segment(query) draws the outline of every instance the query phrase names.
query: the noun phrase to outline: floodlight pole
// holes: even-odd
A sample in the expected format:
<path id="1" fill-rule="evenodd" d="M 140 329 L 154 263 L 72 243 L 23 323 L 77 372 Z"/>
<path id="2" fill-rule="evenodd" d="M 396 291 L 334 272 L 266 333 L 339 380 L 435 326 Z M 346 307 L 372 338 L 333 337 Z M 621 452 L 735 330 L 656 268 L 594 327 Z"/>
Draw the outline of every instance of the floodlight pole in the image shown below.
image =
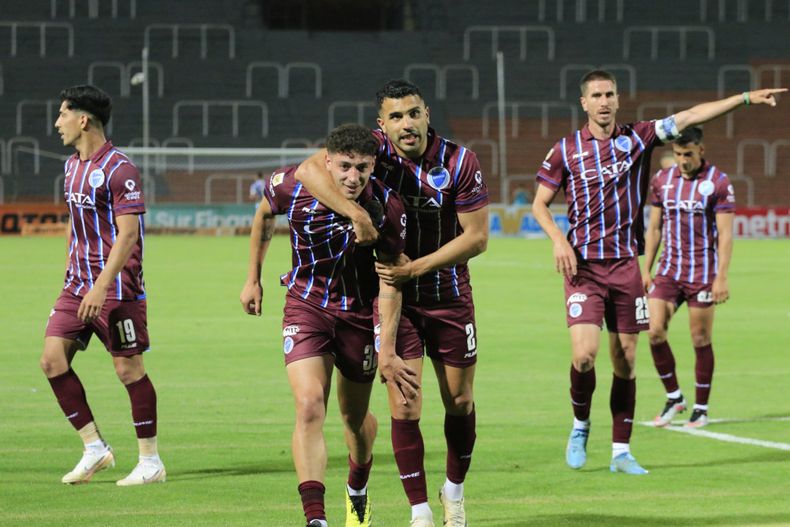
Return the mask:
<path id="1" fill-rule="evenodd" d="M 504 62 L 503 52 L 498 51 L 496 55 L 497 79 L 498 105 L 498 113 L 499 117 L 498 121 L 499 145 L 499 166 L 500 188 L 500 202 L 505 205 L 509 203 L 509 185 L 506 156 L 507 151 L 506 142 L 505 97 Z"/>
<path id="2" fill-rule="evenodd" d="M 148 58 L 149 51 L 147 47 L 142 48 L 142 71 L 143 77 L 142 94 L 143 130 L 142 128 L 143 146 L 147 149 L 143 157 L 143 175 L 145 180 L 149 175 L 149 157 L 147 151 L 150 139 L 150 112 Z"/>

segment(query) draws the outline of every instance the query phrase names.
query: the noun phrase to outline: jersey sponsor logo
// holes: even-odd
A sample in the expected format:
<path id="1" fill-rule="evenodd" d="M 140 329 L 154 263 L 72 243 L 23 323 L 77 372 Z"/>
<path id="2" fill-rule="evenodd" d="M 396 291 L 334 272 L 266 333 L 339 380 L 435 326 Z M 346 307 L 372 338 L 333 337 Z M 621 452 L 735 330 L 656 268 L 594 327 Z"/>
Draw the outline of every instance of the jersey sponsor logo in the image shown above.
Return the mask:
<path id="1" fill-rule="evenodd" d="M 618 161 L 609 165 L 602 166 L 600 170 L 601 174 L 611 178 L 615 178 L 619 175 L 630 170 L 632 163 L 626 159 L 621 161 Z M 581 178 L 587 180 L 593 180 L 598 179 L 598 169 L 594 167 L 585 170 L 580 174 Z"/>
<path id="2" fill-rule="evenodd" d="M 294 342 L 293 338 L 289 336 L 284 339 L 283 348 L 283 350 L 286 355 L 290 353 L 293 350 L 294 346 Z"/>
<path id="3" fill-rule="evenodd" d="M 614 141 L 616 149 L 622 152 L 626 153 L 630 152 L 632 146 L 632 142 L 630 138 L 626 136 L 618 136 Z"/>
<path id="4" fill-rule="evenodd" d="M 680 200 L 668 199 L 663 201 L 663 207 L 666 209 L 677 209 L 689 212 L 698 213 L 704 213 L 705 207 L 703 202 L 695 200 Z"/>
<path id="5" fill-rule="evenodd" d="M 572 303 L 569 307 L 569 313 L 570 317 L 574 318 L 578 318 L 583 312 L 583 308 L 581 304 L 577 303 Z"/>
<path id="6" fill-rule="evenodd" d="M 308 224 L 303 227 L 304 232 L 310 235 L 326 233 L 331 231 L 335 231 L 341 233 L 345 231 L 349 231 L 353 229 L 352 225 L 348 224 L 343 224 L 336 222 L 334 222 L 327 225 L 320 225 L 316 227 L 312 227 Z"/>
<path id="7" fill-rule="evenodd" d="M 139 200 L 141 195 L 141 191 L 134 191 L 132 192 L 128 192 L 124 194 L 124 198 L 128 201 L 135 201 Z"/>
<path id="8" fill-rule="evenodd" d="M 433 208 L 438 209 L 442 207 L 433 197 L 417 196 L 401 196 L 407 209 L 419 209 L 424 210 Z"/>
<path id="9" fill-rule="evenodd" d="M 661 186 L 661 189 L 666 190 L 674 188 L 674 186 L 672 183 L 668 183 Z"/>
<path id="10" fill-rule="evenodd" d="M 582 151 L 581 153 L 577 153 L 573 154 L 572 159 L 583 158 L 589 155 L 589 152 L 587 151 Z"/>
<path id="11" fill-rule="evenodd" d="M 583 293 L 573 293 L 568 299 L 566 303 L 568 304 L 575 303 L 582 303 L 586 301 L 587 299 L 587 295 Z"/>
<path id="12" fill-rule="evenodd" d="M 416 472 L 405 474 L 400 474 L 400 479 L 403 480 L 419 477 L 422 471 L 418 471 Z"/>
<path id="13" fill-rule="evenodd" d="M 300 329 L 299 325 L 288 325 L 290 326 L 286 326 L 283 330 L 282 336 L 284 337 L 288 337 L 293 336 L 299 333 Z"/>
<path id="14" fill-rule="evenodd" d="M 734 189 L 733 185 L 729 184 L 727 188 L 728 192 L 730 195 L 734 195 Z"/>
<path id="15" fill-rule="evenodd" d="M 103 171 L 100 169 L 94 169 L 90 174 L 88 179 L 89 185 L 93 188 L 97 188 L 101 186 L 104 182 L 105 178 Z"/>
<path id="16" fill-rule="evenodd" d="M 124 184 L 125 187 L 130 191 L 134 191 L 136 185 L 135 181 L 131 179 L 127 179 Z"/>
<path id="17" fill-rule="evenodd" d="M 437 166 L 429 169 L 427 176 L 427 181 L 430 186 L 437 190 L 441 190 L 447 187 L 450 183 L 451 178 L 448 170 L 442 166 Z"/>
<path id="18" fill-rule="evenodd" d="M 698 189 L 701 195 L 706 197 L 711 195 L 714 191 L 715 187 L 712 181 L 707 180 L 700 182 Z"/>
<path id="19" fill-rule="evenodd" d="M 314 208 L 307 207 L 303 207 L 301 212 L 305 212 L 307 214 L 313 215 L 318 213 L 318 210 Z"/>
<path id="20" fill-rule="evenodd" d="M 477 184 L 482 185 L 483 180 L 482 178 L 482 174 L 480 170 L 479 170 L 475 172 L 474 177 L 475 180 Z"/>
<path id="21" fill-rule="evenodd" d="M 86 194 L 78 193 L 69 193 L 67 197 L 67 202 L 73 203 L 75 205 L 80 208 L 95 209 L 95 204 L 90 195 Z"/>

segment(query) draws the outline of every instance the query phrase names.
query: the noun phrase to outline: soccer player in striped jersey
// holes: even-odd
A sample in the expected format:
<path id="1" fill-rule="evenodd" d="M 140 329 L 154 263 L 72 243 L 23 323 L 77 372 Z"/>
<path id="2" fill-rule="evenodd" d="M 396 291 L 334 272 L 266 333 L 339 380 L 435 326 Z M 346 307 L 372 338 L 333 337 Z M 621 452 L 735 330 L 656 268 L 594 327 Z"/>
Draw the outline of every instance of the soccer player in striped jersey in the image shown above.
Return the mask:
<path id="1" fill-rule="evenodd" d="M 377 262 L 377 271 L 386 283 L 403 285 L 403 318 L 398 328 L 397 353 L 421 380 L 424 354 L 432 360 L 445 410 L 444 431 L 447 447 L 446 478 L 439 495 L 444 510 L 444 526 L 465 527 L 464 484 L 470 464 L 476 436 L 476 417 L 473 394 L 473 384 L 478 348 L 474 309 L 467 261 L 486 250 L 488 237 L 488 193 L 476 155 L 471 151 L 440 136 L 429 125 L 429 110 L 417 86 L 402 80 L 392 80 L 377 92 L 379 145 L 375 175 L 402 196 L 408 216 L 405 253 L 409 260 L 395 265 Z M 410 504 L 413 527 L 434 525 L 428 498 L 424 462 L 424 446 L 419 422 L 422 405 L 422 391 L 416 392 L 402 382 L 388 360 L 379 357 L 379 367 L 387 385 L 390 403 L 392 444 L 402 483 Z M 338 213 L 350 217 L 356 212 L 331 190 L 319 164 L 320 156 L 315 156 L 296 173 L 317 197 Z"/>
<path id="2" fill-rule="evenodd" d="M 643 208 L 649 181 L 650 156 L 654 147 L 677 138 L 685 128 L 711 120 L 742 105 L 755 104 L 776 105 L 775 94 L 786 89 L 756 90 L 716 101 L 703 103 L 663 119 L 620 125 L 614 120 L 619 106 L 616 78 L 609 72 L 597 70 L 585 74 L 580 81 L 581 104 L 589 120 L 582 129 L 558 141 L 549 152 L 537 174 L 538 185 L 532 212 L 553 243 L 556 270 L 564 275 L 567 324 L 570 329 L 572 357 L 570 390 L 574 421 L 566 449 L 566 463 L 576 470 L 585 464 L 591 402 L 596 383 L 594 365 L 600 344 L 600 331 L 605 319 L 609 335 L 609 349 L 614 371 L 610 399 L 613 422 L 611 471 L 632 474 L 647 474 L 629 451 L 636 397 L 635 358 L 638 333 L 648 328 L 648 306 L 637 257 L 644 248 Z M 561 188 L 565 192 L 570 228 L 566 237 L 553 220 L 549 207 Z"/>
<path id="3" fill-rule="evenodd" d="M 70 215 L 68 230 L 68 259 L 64 286 L 49 317 L 40 364 L 66 417 L 78 432 L 84 444 L 83 457 L 72 471 L 63 476 L 62 482 L 69 484 L 86 483 L 98 471 L 115 465 L 113 452 L 100 433 L 88 404 L 85 391 L 71 364 L 77 352 L 86 348 L 92 335 L 96 334 L 112 356 L 116 374 L 129 393 L 133 422 L 138 439 L 139 462 L 129 475 L 116 483 L 120 486 L 165 482 L 165 468 L 158 454 L 156 433 L 157 427 L 156 392 L 145 370 L 142 353 L 149 349 L 146 297 L 142 266 L 144 241 L 143 215 L 145 208 L 139 172 L 130 160 L 105 137 L 105 127 L 110 117 L 112 104 L 109 96 L 94 86 L 83 85 L 65 89 L 60 93 L 61 104 L 55 125 L 65 146 L 75 147 L 76 153 L 65 162 L 64 196 Z"/>
<path id="4" fill-rule="evenodd" d="M 649 332 L 650 346 L 655 366 L 667 393 L 667 400 L 663 409 L 655 419 L 656 426 L 667 426 L 676 415 L 686 409 L 686 402 L 680 389 L 675 368 L 675 360 L 666 337 L 669 323 L 676 310 L 684 301 L 688 303 L 690 332 L 695 353 L 696 400 L 687 427 L 699 427 L 707 425 L 708 402 L 714 366 L 714 356 L 711 341 L 715 304 L 724 303 L 729 297 L 728 272 L 732 251 L 732 231 L 735 202 L 734 190 L 727 176 L 704 158 L 703 132 L 699 127 L 688 127 L 672 145 L 676 163 L 673 167 L 660 170 L 652 180 L 650 190 L 651 208 L 646 237 L 643 283 L 649 296 L 650 322 Z M 651 272 L 662 239 L 663 249 L 653 278 Z"/>
<path id="5" fill-rule="evenodd" d="M 367 409 L 377 365 L 377 356 L 398 363 L 402 381 L 415 390 L 419 388 L 415 376 L 395 354 L 395 342 L 401 303 L 401 293 L 398 287 L 388 285 L 379 279 L 374 270 L 374 247 L 357 245 L 351 222 L 321 204 L 294 177 L 296 166 L 277 171 L 265 180 L 264 197 L 257 210 L 251 235 L 248 277 L 240 297 L 243 309 L 249 314 L 260 315 L 262 292 L 260 281 L 261 267 L 272 235 L 274 215 L 286 215 L 289 222 L 293 269 L 281 277 L 281 284 L 287 287 L 283 324 L 283 346 L 287 373 L 296 404 L 296 420 L 293 438 L 293 454 L 304 511 L 309 527 L 327 527 L 324 505 L 324 478 L 327 452 L 322 432 L 333 367 L 337 368 L 336 385 L 349 453 L 349 474 L 346 492 L 347 526 L 367 527 L 371 520 L 367 482 L 372 463 L 372 449 L 378 422 Z M 329 134 L 324 162 L 337 188 L 347 200 L 354 201 L 370 212 L 375 226 L 381 234 L 375 248 L 378 261 L 394 261 L 403 253 L 407 217 L 400 197 L 372 176 L 378 143 L 369 129 L 355 124 L 339 126 Z M 378 307 L 380 323 L 374 336 L 374 299 Z"/>

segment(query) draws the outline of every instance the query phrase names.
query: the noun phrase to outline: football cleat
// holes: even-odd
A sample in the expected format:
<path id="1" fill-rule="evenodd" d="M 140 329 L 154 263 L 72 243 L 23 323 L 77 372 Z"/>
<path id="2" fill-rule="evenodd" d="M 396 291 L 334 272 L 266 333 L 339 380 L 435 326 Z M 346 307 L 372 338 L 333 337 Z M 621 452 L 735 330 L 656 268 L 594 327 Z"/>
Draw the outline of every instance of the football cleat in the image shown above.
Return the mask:
<path id="1" fill-rule="evenodd" d="M 705 410 L 694 408 L 692 414 L 689 420 L 685 425 L 685 427 L 692 428 L 700 428 L 705 426 L 708 424 L 708 420 L 707 411 Z"/>
<path id="2" fill-rule="evenodd" d="M 141 457 L 137 465 L 128 476 L 116 482 L 117 486 L 126 486 L 141 485 L 155 483 L 163 483 L 166 479 L 166 472 L 164 466 L 160 459 L 144 458 Z"/>
<path id="3" fill-rule="evenodd" d="M 88 483 L 94 474 L 99 471 L 107 468 L 115 466 L 114 456 L 109 445 L 105 445 L 104 448 L 98 449 L 90 448 L 85 450 L 81 459 L 73 470 L 63 476 L 61 481 L 65 484 L 75 484 Z"/>
<path id="4" fill-rule="evenodd" d="M 586 462 L 587 455 L 586 452 L 586 446 L 589 435 L 589 429 L 572 429 L 571 433 L 568 440 L 566 448 L 566 462 L 571 469 L 579 469 L 583 467 Z"/>
<path id="5" fill-rule="evenodd" d="M 348 492 L 348 488 L 346 488 L 345 497 L 346 495 L 346 527 L 369 527 L 371 524 L 371 511 L 370 502 L 367 494 L 355 496 L 350 496 Z"/>
<path id="6" fill-rule="evenodd" d="M 648 474 L 648 471 L 639 465 L 633 456 L 629 452 L 625 452 L 612 459 L 610 466 L 610 472 L 620 472 L 635 475 L 641 475 Z"/>
<path id="7" fill-rule="evenodd" d="M 316 520 L 311 520 L 307 525 L 307 527 L 323 527 L 324 524 L 319 520 L 315 519 Z"/>
<path id="8" fill-rule="evenodd" d="M 468 526 L 465 515 L 464 502 L 464 498 L 457 500 L 451 500 L 445 496 L 442 489 L 440 492 L 439 498 L 443 508 L 444 513 L 443 518 L 443 525 L 446 527 L 466 527 Z"/>
<path id="9" fill-rule="evenodd" d="M 685 411 L 687 407 L 686 402 L 682 395 L 675 399 L 669 399 L 667 400 L 663 409 L 659 415 L 654 418 L 654 425 L 657 427 L 664 427 L 670 424 L 676 415 Z"/>

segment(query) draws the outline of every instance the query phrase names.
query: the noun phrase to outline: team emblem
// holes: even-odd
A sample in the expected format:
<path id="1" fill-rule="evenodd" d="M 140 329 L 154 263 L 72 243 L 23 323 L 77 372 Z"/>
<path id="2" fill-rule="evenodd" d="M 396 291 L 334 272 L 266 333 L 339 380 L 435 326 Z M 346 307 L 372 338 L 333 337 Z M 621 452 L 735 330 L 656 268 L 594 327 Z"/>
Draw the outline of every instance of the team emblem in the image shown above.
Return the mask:
<path id="1" fill-rule="evenodd" d="M 124 184 L 126 188 L 130 191 L 132 191 L 134 190 L 136 185 L 135 181 L 131 179 L 127 179 Z"/>
<path id="2" fill-rule="evenodd" d="M 438 166 L 430 169 L 427 175 L 427 179 L 430 186 L 437 190 L 441 190 L 447 187 L 450 182 L 450 175 L 446 168 L 442 166 Z"/>
<path id="3" fill-rule="evenodd" d="M 615 140 L 615 147 L 622 152 L 628 153 L 631 149 L 632 145 L 631 139 L 626 136 L 618 136 Z"/>
<path id="4" fill-rule="evenodd" d="M 282 183 L 284 178 L 284 172 L 280 172 L 274 174 L 271 179 L 271 187 L 275 187 Z"/>
<path id="5" fill-rule="evenodd" d="M 577 318 L 582 315 L 583 309 L 580 303 L 574 303 L 570 305 L 569 310 L 569 315 L 573 318 Z"/>
<path id="6" fill-rule="evenodd" d="M 293 338 L 289 336 L 284 339 L 284 343 L 283 348 L 284 352 L 286 355 L 290 353 L 293 350 L 294 346 L 294 342 Z"/>
<path id="7" fill-rule="evenodd" d="M 105 178 L 103 171 L 100 169 L 95 169 L 90 173 L 88 181 L 89 181 L 89 185 L 93 188 L 97 188 L 101 186 L 104 182 Z"/>
<path id="8" fill-rule="evenodd" d="M 381 340 L 381 338 L 378 334 L 377 336 L 376 334 L 374 343 L 375 349 L 376 353 L 380 352 Z"/>
<path id="9" fill-rule="evenodd" d="M 709 180 L 705 180 L 700 183 L 698 189 L 702 196 L 710 196 L 714 191 L 714 186 L 713 182 Z"/>

